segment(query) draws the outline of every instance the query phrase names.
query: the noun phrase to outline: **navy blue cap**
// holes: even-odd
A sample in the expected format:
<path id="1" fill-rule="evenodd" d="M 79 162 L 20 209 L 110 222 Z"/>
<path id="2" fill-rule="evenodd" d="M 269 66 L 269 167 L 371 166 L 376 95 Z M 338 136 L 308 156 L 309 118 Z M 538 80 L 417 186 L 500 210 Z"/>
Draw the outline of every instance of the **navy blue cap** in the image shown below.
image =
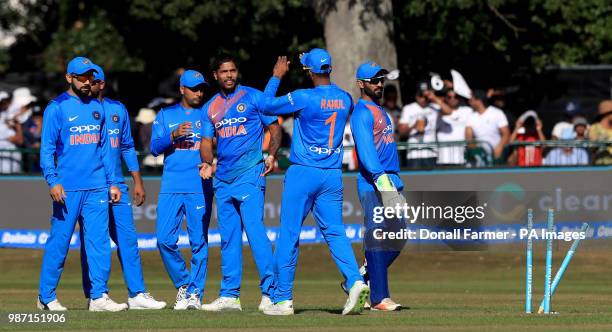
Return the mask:
<path id="1" fill-rule="evenodd" d="M 94 80 L 106 81 L 105 80 L 105 75 L 103 70 L 99 65 L 95 64 L 93 64 L 94 70 L 95 68 L 94 76 Z"/>
<path id="2" fill-rule="evenodd" d="M 180 80 L 180 85 L 185 87 L 192 88 L 197 86 L 201 84 L 205 84 L 208 85 L 208 84 L 205 80 L 205 79 L 204 75 L 197 71 L 193 70 L 187 70 L 181 75 Z"/>
<path id="3" fill-rule="evenodd" d="M 75 57 L 68 63 L 66 73 L 69 74 L 75 74 L 80 75 L 93 70 L 95 71 L 94 64 L 91 60 L 85 57 Z"/>
<path id="4" fill-rule="evenodd" d="M 316 74 L 330 73 L 332 69 L 332 59 L 330 54 L 326 50 L 318 48 L 314 48 L 307 53 L 302 54 L 300 61 L 303 66 L 307 69 Z"/>
<path id="5" fill-rule="evenodd" d="M 367 61 L 359 66 L 356 72 L 356 79 L 358 80 L 369 79 L 386 75 L 388 71 L 380 66 L 380 65 L 372 61 Z"/>

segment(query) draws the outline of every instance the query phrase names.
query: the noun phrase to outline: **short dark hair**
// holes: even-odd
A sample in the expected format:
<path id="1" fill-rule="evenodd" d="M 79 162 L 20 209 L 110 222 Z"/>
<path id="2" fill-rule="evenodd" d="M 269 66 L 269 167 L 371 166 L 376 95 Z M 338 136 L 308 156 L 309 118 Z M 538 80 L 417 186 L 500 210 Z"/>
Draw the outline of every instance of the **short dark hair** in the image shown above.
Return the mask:
<path id="1" fill-rule="evenodd" d="M 213 71 L 217 71 L 223 63 L 232 62 L 238 67 L 238 64 L 234 56 L 231 55 L 227 53 L 220 53 L 214 60 L 211 68 Z"/>

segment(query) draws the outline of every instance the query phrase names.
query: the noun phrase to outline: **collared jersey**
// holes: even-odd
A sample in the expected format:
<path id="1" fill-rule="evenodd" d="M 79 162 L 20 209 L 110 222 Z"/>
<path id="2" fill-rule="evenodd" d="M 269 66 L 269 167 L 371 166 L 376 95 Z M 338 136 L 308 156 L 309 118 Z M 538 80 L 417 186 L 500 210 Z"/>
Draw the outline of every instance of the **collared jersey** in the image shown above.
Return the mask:
<path id="1" fill-rule="evenodd" d="M 106 126 L 108 133 L 110 148 L 109 157 L 115 165 L 115 178 L 121 183 L 125 182 L 122 170 L 121 158 L 123 158 L 130 172 L 139 171 L 139 166 L 137 157 L 134 146 L 134 142 L 131 134 L 131 130 L 129 114 L 124 105 L 119 101 L 108 98 L 104 98 L 102 103 L 106 116 Z"/>
<path id="2" fill-rule="evenodd" d="M 359 165 L 360 176 L 364 178 L 368 183 L 372 183 L 381 175 L 387 173 L 399 173 L 399 163 L 392 122 L 388 115 L 382 107 L 371 101 L 360 99 L 356 105 L 350 120 L 351 129 L 356 146 Z"/>
<path id="3" fill-rule="evenodd" d="M 108 138 L 105 128 L 105 113 L 99 101 L 95 99 L 82 99 L 65 92 L 51 101 L 44 111 L 40 156 L 40 163 L 45 179 L 50 187 L 61 184 L 66 191 L 86 190 L 103 188 L 116 183 L 114 165 L 109 158 Z"/>
<path id="4" fill-rule="evenodd" d="M 183 108 L 179 103 L 174 105 L 160 110 L 153 124 L 150 148 L 153 156 L 164 154 L 164 162 L 160 193 L 203 193 L 203 181 L 199 175 L 198 163 L 201 164 L 200 154 L 201 130 L 201 108 L 195 108 L 189 109 Z M 171 134 L 182 122 L 191 122 L 193 133 L 187 137 L 182 137 L 172 141 Z"/>
<path id="5" fill-rule="evenodd" d="M 343 147 L 343 134 L 348 116 L 353 107 L 352 99 L 349 94 L 335 85 L 331 84 L 318 86 L 311 89 L 300 89 L 278 98 L 267 97 L 264 113 L 276 115 L 294 113 L 294 123 L 290 159 L 291 163 L 320 168 L 334 168 L 338 169 L 342 167 Z M 279 80 L 273 77 L 270 82 L 278 84 Z"/>
<path id="6" fill-rule="evenodd" d="M 226 95 L 218 93 L 209 100 L 202 108 L 202 138 L 217 137 L 217 165 L 215 177 L 226 182 L 232 182 L 237 177 L 263 160 L 262 146 L 265 128 L 277 120 L 276 116 L 263 115 L 262 111 L 265 100 L 264 93 L 251 87 L 238 85 L 232 94 Z"/>

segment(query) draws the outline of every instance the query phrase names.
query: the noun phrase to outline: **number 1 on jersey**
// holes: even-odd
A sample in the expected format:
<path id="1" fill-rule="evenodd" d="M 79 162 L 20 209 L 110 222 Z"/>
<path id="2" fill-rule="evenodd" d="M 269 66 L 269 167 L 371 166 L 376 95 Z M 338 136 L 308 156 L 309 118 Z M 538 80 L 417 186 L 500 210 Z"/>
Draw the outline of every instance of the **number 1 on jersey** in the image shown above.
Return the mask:
<path id="1" fill-rule="evenodd" d="M 331 124 L 330 128 L 329 137 L 329 141 L 328 146 L 331 150 L 333 147 L 333 142 L 334 130 L 337 113 L 338 112 L 334 112 L 325 122 L 325 125 Z"/>

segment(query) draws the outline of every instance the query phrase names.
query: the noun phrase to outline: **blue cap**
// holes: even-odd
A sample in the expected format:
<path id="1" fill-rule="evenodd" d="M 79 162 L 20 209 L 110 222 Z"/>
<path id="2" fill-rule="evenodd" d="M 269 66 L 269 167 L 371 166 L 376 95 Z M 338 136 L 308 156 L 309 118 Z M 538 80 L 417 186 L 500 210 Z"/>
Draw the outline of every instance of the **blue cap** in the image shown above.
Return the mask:
<path id="1" fill-rule="evenodd" d="M 192 88 L 201 84 L 208 84 L 205 80 L 205 79 L 204 75 L 197 71 L 193 70 L 187 70 L 181 75 L 180 80 L 180 85 L 185 87 Z"/>
<path id="2" fill-rule="evenodd" d="M 103 70 L 99 65 L 95 64 L 93 66 L 95 70 L 94 76 L 94 80 L 106 81 L 105 80 L 105 75 Z"/>
<path id="3" fill-rule="evenodd" d="M 361 80 L 365 79 L 369 79 L 385 75 L 389 72 L 380 66 L 380 65 L 372 61 L 367 61 L 358 67 L 356 74 L 356 79 Z"/>
<path id="4" fill-rule="evenodd" d="M 316 74 L 330 73 L 332 69 L 331 59 L 331 55 L 324 49 L 314 48 L 309 52 L 302 55 L 300 59 L 301 64 L 307 69 Z"/>
<path id="5" fill-rule="evenodd" d="M 80 75 L 93 70 L 95 71 L 94 64 L 91 60 L 85 57 L 75 57 L 68 63 L 66 73 L 69 74 L 75 74 Z"/>

